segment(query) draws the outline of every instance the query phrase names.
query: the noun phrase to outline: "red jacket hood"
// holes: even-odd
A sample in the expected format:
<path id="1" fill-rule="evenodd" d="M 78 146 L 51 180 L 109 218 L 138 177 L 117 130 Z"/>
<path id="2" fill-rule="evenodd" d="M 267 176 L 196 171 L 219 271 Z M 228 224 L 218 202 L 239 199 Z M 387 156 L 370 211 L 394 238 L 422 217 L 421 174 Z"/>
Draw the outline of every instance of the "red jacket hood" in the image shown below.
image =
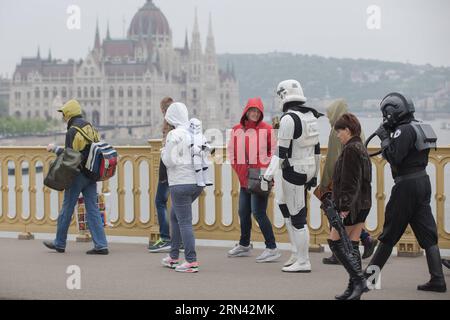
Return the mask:
<path id="1" fill-rule="evenodd" d="M 245 123 L 247 119 L 246 116 L 247 113 L 249 109 L 253 107 L 258 108 L 261 113 L 261 117 L 260 118 L 257 122 L 256 125 L 257 125 L 263 120 L 264 116 L 264 108 L 263 103 L 260 97 L 255 97 L 257 98 L 250 98 L 247 103 L 246 107 L 245 107 L 241 117 L 240 124 L 244 127 L 245 127 Z"/>
<path id="2" fill-rule="evenodd" d="M 269 164 L 277 142 L 273 138 L 271 125 L 263 121 L 264 113 L 264 106 L 260 97 L 249 99 L 242 114 L 241 121 L 233 127 L 231 138 L 228 145 L 228 154 L 231 164 L 239 179 L 241 187 L 248 188 L 248 179 L 247 177 L 249 168 L 266 168 Z M 246 114 L 251 107 L 257 107 L 261 113 L 260 119 L 256 122 L 251 122 L 246 119 Z M 255 130 L 257 134 L 246 134 L 247 129 Z M 258 134 L 263 130 L 267 130 L 267 136 Z M 250 163 L 245 161 L 248 157 Z"/>

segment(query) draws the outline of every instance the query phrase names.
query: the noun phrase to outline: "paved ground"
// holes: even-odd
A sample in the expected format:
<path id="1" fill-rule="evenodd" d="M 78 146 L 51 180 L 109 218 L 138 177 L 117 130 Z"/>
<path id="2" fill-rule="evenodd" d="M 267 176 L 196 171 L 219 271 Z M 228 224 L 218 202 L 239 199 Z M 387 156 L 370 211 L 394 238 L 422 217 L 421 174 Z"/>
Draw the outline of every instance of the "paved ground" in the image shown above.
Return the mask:
<path id="1" fill-rule="evenodd" d="M 181 274 L 160 266 L 160 261 L 164 254 L 149 254 L 144 245 L 114 243 L 110 244 L 111 254 L 107 256 L 87 256 L 84 252 L 90 248 L 92 244 L 70 242 L 65 254 L 60 254 L 50 251 L 43 246 L 41 240 L 23 241 L 12 239 L 0 239 L 0 298 L 15 299 L 180 299 L 184 300 L 207 299 L 242 299 L 246 300 L 263 299 L 332 299 L 335 294 L 343 290 L 347 281 L 344 269 L 339 266 L 328 266 L 321 264 L 321 259 L 330 253 L 311 253 L 313 272 L 309 274 L 287 274 L 280 271 L 283 261 L 288 258 L 289 252 L 283 251 L 282 262 L 266 264 L 255 264 L 255 257 L 262 251 L 255 249 L 252 257 L 230 259 L 226 257 L 226 248 L 208 247 L 198 247 L 198 253 L 201 269 L 198 274 Z M 400 258 L 392 256 L 382 273 L 382 289 L 373 291 L 363 296 L 364 299 L 450 299 L 450 291 L 443 294 L 418 292 L 415 285 L 428 279 L 425 257 L 415 258 Z M 65 272 L 70 265 L 78 265 L 81 270 L 81 290 L 68 290 L 65 283 L 70 275 Z M 450 271 L 445 269 L 446 280 L 450 285 Z"/>

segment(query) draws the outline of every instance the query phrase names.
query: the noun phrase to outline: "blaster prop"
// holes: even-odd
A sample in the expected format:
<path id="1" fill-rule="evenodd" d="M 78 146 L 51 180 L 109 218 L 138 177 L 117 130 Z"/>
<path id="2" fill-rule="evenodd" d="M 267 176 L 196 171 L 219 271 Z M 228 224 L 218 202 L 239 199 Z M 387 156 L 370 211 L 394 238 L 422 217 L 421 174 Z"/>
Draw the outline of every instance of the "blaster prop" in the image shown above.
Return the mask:
<path id="1" fill-rule="evenodd" d="M 322 196 L 321 201 L 322 202 L 321 209 L 324 210 L 326 216 L 331 226 L 338 232 L 341 239 L 344 245 L 345 253 L 350 255 L 353 251 L 353 247 L 351 241 L 346 232 L 344 225 L 336 207 L 331 197 L 331 193 L 327 192 Z"/>
<path id="2" fill-rule="evenodd" d="M 374 133 L 373 134 L 369 136 L 369 137 L 365 142 L 365 146 L 367 150 L 368 148 L 368 146 L 370 142 L 373 138 L 377 136 L 377 135 L 378 134 Z M 370 157 L 373 157 L 378 155 L 382 153 L 382 152 L 381 148 L 380 150 L 375 152 L 376 153 L 369 154 Z"/>
<path id="3" fill-rule="evenodd" d="M 366 149 L 367 149 L 370 142 L 374 137 L 378 136 L 381 142 L 381 149 L 373 154 L 369 154 L 370 158 L 378 155 L 382 153 L 384 149 L 388 146 L 390 142 L 391 130 L 386 124 L 387 123 L 382 123 L 376 131 L 366 140 L 365 145 Z"/>

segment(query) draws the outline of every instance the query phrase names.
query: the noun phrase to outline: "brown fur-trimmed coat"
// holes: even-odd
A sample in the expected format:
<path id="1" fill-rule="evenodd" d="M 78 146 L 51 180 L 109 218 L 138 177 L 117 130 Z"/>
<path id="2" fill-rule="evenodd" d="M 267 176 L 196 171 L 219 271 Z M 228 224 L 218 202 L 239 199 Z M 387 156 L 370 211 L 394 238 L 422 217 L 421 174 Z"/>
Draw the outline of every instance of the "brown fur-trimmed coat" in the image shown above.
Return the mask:
<path id="1" fill-rule="evenodd" d="M 361 210 L 371 208 L 371 200 L 372 194 L 371 190 L 372 168 L 371 160 L 365 147 L 360 137 L 352 137 L 344 147 L 336 163 L 333 176 L 333 197 L 339 211 L 348 211 L 352 221 L 354 221 Z"/>

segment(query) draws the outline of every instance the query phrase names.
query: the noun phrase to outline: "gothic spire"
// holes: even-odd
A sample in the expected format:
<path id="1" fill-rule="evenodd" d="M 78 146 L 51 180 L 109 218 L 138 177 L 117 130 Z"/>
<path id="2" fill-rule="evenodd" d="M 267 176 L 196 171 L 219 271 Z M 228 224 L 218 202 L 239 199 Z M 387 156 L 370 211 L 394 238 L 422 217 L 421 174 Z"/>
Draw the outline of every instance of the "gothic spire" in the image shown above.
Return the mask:
<path id="1" fill-rule="evenodd" d="M 209 23 L 207 39 L 206 44 L 206 54 L 209 55 L 215 55 L 215 41 L 213 33 L 211 12 L 209 16 Z"/>
<path id="2" fill-rule="evenodd" d="M 94 45 L 94 50 L 99 50 L 100 48 L 100 38 L 98 22 L 98 18 L 97 17 L 96 28 L 95 38 Z"/>
<path id="3" fill-rule="evenodd" d="M 189 51 L 188 35 L 188 31 L 186 27 L 185 38 L 184 50 L 187 51 L 185 52 Z"/>
<path id="4" fill-rule="evenodd" d="M 198 18 L 197 11 L 197 6 L 195 9 L 195 18 L 194 23 L 193 34 L 198 34 L 200 33 L 199 30 Z"/>
<path id="5" fill-rule="evenodd" d="M 210 12 L 209 16 L 209 20 L 208 33 L 208 37 L 212 37 L 212 38 L 214 37 L 213 33 L 212 22 L 212 16 Z"/>
<path id="6" fill-rule="evenodd" d="M 109 26 L 109 21 L 108 19 L 107 26 L 107 31 L 106 38 L 107 40 L 111 40 Z"/>
<path id="7" fill-rule="evenodd" d="M 194 60 L 200 60 L 202 55 L 202 52 L 200 34 L 198 20 L 197 11 L 197 7 L 195 10 L 195 17 L 192 35 L 191 46 L 190 54 Z"/>

